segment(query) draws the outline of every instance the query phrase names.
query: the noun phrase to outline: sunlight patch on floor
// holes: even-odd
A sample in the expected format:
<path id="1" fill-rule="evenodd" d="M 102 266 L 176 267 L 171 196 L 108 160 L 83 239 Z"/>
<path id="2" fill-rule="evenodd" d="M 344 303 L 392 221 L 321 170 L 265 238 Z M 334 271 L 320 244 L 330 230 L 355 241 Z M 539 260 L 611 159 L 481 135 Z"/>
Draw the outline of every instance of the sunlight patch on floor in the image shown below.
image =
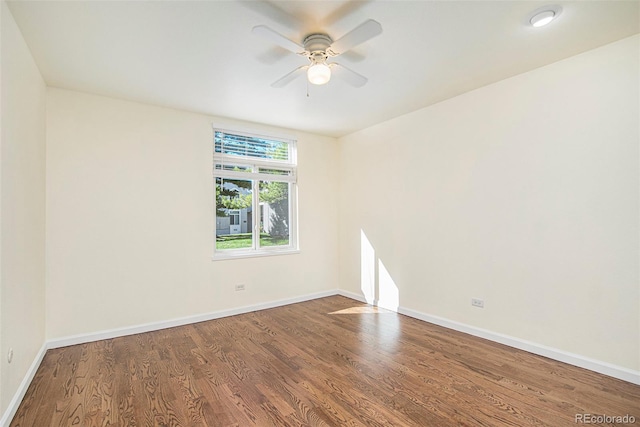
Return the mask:
<path id="1" fill-rule="evenodd" d="M 373 306 L 356 306 L 348 308 L 329 313 L 330 314 L 358 314 L 367 313 L 386 314 L 390 314 L 394 312 L 380 307 Z"/>

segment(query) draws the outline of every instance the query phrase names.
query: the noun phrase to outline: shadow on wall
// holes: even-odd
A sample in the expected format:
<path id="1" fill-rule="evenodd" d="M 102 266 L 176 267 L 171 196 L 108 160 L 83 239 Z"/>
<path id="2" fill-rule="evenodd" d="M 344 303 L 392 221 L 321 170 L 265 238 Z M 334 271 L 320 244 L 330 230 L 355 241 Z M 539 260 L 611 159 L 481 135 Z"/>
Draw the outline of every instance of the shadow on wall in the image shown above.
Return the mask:
<path id="1" fill-rule="evenodd" d="M 367 303 L 397 312 L 399 305 L 399 290 L 393 279 L 380 259 L 376 259 L 375 250 L 363 230 L 361 230 L 361 290 Z"/>

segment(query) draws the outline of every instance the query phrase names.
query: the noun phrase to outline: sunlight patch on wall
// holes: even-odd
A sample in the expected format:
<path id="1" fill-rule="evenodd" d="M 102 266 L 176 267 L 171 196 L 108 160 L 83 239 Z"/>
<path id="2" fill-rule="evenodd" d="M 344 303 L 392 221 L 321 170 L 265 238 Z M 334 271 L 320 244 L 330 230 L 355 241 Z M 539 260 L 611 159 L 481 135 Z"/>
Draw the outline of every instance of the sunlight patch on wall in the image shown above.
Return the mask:
<path id="1" fill-rule="evenodd" d="M 363 230 L 361 230 L 361 288 L 364 298 L 368 304 L 374 304 L 375 298 L 376 275 L 375 251 L 368 239 Z"/>
<path id="2" fill-rule="evenodd" d="M 375 250 L 373 246 L 363 230 L 361 228 L 361 290 L 365 299 L 368 304 L 375 305 L 385 309 L 397 312 L 399 305 L 399 289 L 388 270 L 383 263 L 381 259 L 377 259 Z"/>
<path id="3" fill-rule="evenodd" d="M 378 272 L 379 286 L 378 290 L 379 294 L 378 299 L 378 306 L 389 310 L 397 312 L 399 305 L 399 291 L 393 279 L 384 265 L 381 260 L 378 260 Z"/>

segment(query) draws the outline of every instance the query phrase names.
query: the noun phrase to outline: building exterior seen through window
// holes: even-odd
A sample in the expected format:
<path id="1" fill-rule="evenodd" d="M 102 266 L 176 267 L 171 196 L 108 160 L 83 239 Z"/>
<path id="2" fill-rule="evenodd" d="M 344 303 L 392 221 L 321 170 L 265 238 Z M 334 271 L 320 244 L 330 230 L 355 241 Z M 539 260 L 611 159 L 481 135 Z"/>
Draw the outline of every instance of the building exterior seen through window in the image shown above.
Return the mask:
<path id="1" fill-rule="evenodd" d="M 215 244 L 214 257 L 221 258 L 243 256 L 275 254 L 297 250 L 296 192 L 296 149 L 295 140 L 291 139 L 268 137 L 241 132 L 214 129 L 214 146 L 215 222 Z"/>

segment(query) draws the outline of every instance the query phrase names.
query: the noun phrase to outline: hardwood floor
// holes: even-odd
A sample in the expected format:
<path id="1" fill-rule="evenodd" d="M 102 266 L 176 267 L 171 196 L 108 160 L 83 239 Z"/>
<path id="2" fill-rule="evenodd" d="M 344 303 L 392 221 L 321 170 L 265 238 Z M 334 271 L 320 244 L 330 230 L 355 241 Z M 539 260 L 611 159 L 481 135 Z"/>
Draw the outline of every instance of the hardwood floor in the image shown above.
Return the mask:
<path id="1" fill-rule="evenodd" d="M 370 307 L 350 299 L 337 296 L 191 325 L 52 350 L 48 352 L 10 426 L 358 426 L 576 426 L 576 414 L 588 414 L 635 417 L 635 425 L 640 425 L 640 386 L 632 384 L 393 313 Z"/>

